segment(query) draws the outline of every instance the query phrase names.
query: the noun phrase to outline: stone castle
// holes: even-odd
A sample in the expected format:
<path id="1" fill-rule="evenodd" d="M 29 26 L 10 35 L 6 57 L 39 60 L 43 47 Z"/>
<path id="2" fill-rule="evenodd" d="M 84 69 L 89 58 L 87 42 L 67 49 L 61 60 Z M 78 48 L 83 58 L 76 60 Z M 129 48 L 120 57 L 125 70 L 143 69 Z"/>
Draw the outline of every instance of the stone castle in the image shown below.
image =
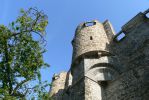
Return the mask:
<path id="1" fill-rule="evenodd" d="M 149 100 L 149 19 L 147 15 L 149 13 L 149 9 L 144 12 L 139 13 L 127 23 L 124 25 L 119 33 L 115 35 L 114 29 L 111 24 L 107 19 L 104 23 L 100 23 L 96 20 L 89 22 L 82 23 L 77 27 L 74 38 L 72 41 L 73 49 L 72 62 L 70 70 L 67 72 L 63 72 L 59 74 L 55 74 L 53 77 L 52 86 L 50 90 L 50 95 L 56 100 Z"/>

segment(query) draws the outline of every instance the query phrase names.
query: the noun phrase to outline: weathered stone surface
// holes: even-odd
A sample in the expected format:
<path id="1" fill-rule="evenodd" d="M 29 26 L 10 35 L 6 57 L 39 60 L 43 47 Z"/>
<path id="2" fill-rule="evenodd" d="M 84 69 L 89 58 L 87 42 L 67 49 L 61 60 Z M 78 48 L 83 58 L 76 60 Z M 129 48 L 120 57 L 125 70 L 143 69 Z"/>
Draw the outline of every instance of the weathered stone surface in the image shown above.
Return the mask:
<path id="1" fill-rule="evenodd" d="M 122 31 L 119 34 L 115 35 L 113 28 L 109 21 L 105 21 L 104 23 L 100 23 L 96 20 L 89 22 L 83 23 L 78 26 L 76 30 L 75 36 L 72 42 L 73 47 L 73 51 L 72 64 L 70 70 L 66 73 L 61 73 L 57 79 L 57 74 L 54 78 L 50 94 L 54 97 L 54 100 L 148 100 L 149 98 L 149 19 L 146 15 L 149 11 L 147 12 L 138 14 L 122 27 Z M 125 34 L 125 37 L 119 40 L 117 38 L 121 33 Z"/>
<path id="2" fill-rule="evenodd" d="M 80 24 L 77 29 L 75 35 L 75 36 L 72 43 L 73 45 L 73 59 L 72 61 L 76 60 L 77 58 L 83 54 L 84 54 L 91 51 L 97 51 L 99 50 L 104 51 L 106 50 L 107 52 L 107 44 L 109 44 L 108 38 L 105 31 L 103 24 L 99 23 L 96 19 L 95 21 L 92 21 L 92 23 L 96 23 L 92 26 L 86 26 L 84 25 L 88 23 L 86 23 Z"/>
<path id="3" fill-rule="evenodd" d="M 67 73 L 65 72 L 63 72 L 59 74 L 55 74 L 52 79 L 52 85 L 50 91 L 50 97 L 51 95 L 54 99 L 55 100 L 61 100 L 62 99 L 62 95 L 64 91 L 65 86 L 66 78 Z"/>

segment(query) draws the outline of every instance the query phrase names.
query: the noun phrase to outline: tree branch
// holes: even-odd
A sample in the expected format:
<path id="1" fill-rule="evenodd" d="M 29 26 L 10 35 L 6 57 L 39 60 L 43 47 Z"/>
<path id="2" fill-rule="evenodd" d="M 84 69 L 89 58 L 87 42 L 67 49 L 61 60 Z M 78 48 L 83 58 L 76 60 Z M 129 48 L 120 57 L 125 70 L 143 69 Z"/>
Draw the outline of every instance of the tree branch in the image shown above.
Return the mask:
<path id="1" fill-rule="evenodd" d="M 16 84 L 18 85 L 14 88 L 13 93 L 17 93 L 16 92 L 20 87 L 21 86 L 30 80 L 31 79 L 27 79 L 25 80 L 24 80 L 18 84 Z"/>

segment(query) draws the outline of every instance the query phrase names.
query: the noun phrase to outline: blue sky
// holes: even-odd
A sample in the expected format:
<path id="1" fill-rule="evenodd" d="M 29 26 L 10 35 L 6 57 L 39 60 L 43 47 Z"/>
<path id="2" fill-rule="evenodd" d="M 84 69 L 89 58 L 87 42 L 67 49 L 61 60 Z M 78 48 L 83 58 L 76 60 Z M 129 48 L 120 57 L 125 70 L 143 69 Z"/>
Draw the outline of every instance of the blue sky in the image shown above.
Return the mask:
<path id="1" fill-rule="evenodd" d="M 15 20 L 19 13 L 20 8 L 22 8 L 26 9 L 30 7 L 36 7 L 41 10 L 42 10 L 48 15 L 49 19 L 49 24 L 47 28 L 47 36 L 46 38 L 48 43 L 46 47 L 48 51 L 44 55 L 44 60 L 52 66 L 48 69 L 44 69 L 41 71 L 43 80 L 48 80 L 50 83 L 51 77 L 52 77 L 54 73 L 58 73 L 62 71 L 67 71 L 70 67 L 71 63 L 72 51 L 71 41 L 74 35 L 75 30 L 77 25 L 82 22 L 91 20 L 96 19 L 97 19 L 101 22 L 105 21 L 106 19 L 110 20 L 113 25 L 116 32 L 120 31 L 122 26 L 134 16 L 141 11 L 143 11 L 149 8 L 149 1 L 147 0 L 0 0 L 0 24 L 8 25 L 11 21 Z"/>

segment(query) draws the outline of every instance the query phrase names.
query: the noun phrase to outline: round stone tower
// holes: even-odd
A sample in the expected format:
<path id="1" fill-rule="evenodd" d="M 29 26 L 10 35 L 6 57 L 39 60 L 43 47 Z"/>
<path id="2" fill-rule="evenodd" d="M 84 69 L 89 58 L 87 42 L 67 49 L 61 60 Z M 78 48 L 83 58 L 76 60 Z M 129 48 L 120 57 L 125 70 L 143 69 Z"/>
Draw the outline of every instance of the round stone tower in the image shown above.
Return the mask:
<path id="1" fill-rule="evenodd" d="M 72 75 L 73 75 L 73 80 L 74 80 L 73 83 L 81 77 L 85 76 L 85 74 L 90 74 L 89 71 L 93 71 L 94 72 L 90 72 L 93 74 L 95 72 L 97 73 L 98 81 L 101 80 L 112 80 L 116 75 L 112 73 L 116 73 L 111 71 L 116 70 L 118 70 L 117 63 L 117 58 L 112 52 L 110 44 L 111 44 L 114 36 L 115 31 L 114 33 L 112 26 L 109 21 L 105 21 L 104 23 L 101 23 L 96 20 L 92 20 L 94 21 L 82 23 L 77 27 L 74 38 L 72 41 L 73 49 L 72 63 L 71 70 Z M 98 68 L 92 68 L 97 65 L 98 65 Z M 98 75 L 102 76 L 103 75 L 103 77 L 99 78 Z M 105 70 L 107 71 L 103 72 L 101 72 Z M 73 74 L 75 73 L 75 75 L 74 76 Z M 110 71 L 109 69 L 110 67 Z M 92 70 L 96 70 L 94 71 Z M 100 73 L 99 71 L 100 69 Z"/>
<path id="2" fill-rule="evenodd" d="M 109 45 L 109 41 L 105 31 L 104 26 L 103 24 L 98 22 L 97 20 L 92 20 L 94 21 L 90 22 L 83 23 L 78 26 L 76 30 L 75 36 L 72 42 L 73 48 L 73 53 L 72 62 L 74 62 L 78 58 L 88 53 L 91 54 L 99 51 L 104 52 L 109 51 L 107 45 L 108 43 Z M 91 51 L 92 53 L 90 53 Z"/>
<path id="3" fill-rule="evenodd" d="M 52 79 L 52 83 L 51 86 L 52 84 L 50 91 L 50 95 L 49 93 L 50 97 L 51 97 L 55 100 L 62 100 L 63 90 L 64 92 L 66 78 L 67 74 L 67 72 L 62 72 L 59 74 L 54 74 L 53 78 Z"/>
<path id="4" fill-rule="evenodd" d="M 73 49 L 72 64 L 71 68 L 72 80 L 72 86 L 74 90 L 72 93 L 78 93 L 78 94 L 75 95 L 75 97 L 84 99 L 85 97 L 86 99 L 84 100 L 92 100 L 87 98 L 94 98 L 94 100 L 101 100 L 101 97 L 98 95 L 101 95 L 102 89 L 102 84 L 106 84 L 109 81 L 113 80 L 118 76 L 119 72 L 118 66 L 117 62 L 118 62 L 116 55 L 113 54 L 111 49 L 111 45 L 114 36 L 114 32 L 112 26 L 109 21 L 105 21 L 104 23 L 101 23 L 96 20 L 92 20 L 94 21 L 82 23 L 77 27 L 74 38 L 72 41 Z M 85 93 L 83 97 L 78 96 L 81 95 L 79 93 Z M 80 87 L 82 87 L 81 89 L 80 91 Z M 93 92 L 96 91 L 96 93 Z"/>

